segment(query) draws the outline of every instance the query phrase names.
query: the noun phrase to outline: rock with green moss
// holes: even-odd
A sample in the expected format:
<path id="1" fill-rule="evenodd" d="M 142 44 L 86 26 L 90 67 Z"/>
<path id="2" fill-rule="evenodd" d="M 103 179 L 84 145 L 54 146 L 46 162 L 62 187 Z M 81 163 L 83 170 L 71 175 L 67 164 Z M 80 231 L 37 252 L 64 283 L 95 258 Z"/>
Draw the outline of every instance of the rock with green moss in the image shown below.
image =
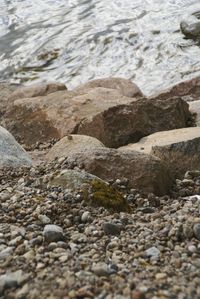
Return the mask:
<path id="1" fill-rule="evenodd" d="M 84 189 L 84 199 L 92 205 L 98 206 L 102 206 L 108 209 L 110 209 L 117 212 L 124 211 L 129 212 L 130 208 L 127 202 L 122 193 L 106 183 L 107 182 L 97 179 L 93 179 L 90 183 L 87 188 Z"/>
<path id="2" fill-rule="evenodd" d="M 49 181 L 49 186 L 61 187 L 65 189 L 69 189 L 72 193 L 76 194 L 79 192 L 81 192 L 85 201 L 90 205 L 95 206 L 105 207 L 107 209 L 118 212 L 123 211 L 129 212 L 130 208 L 126 199 L 125 199 L 123 194 L 103 180 L 92 174 L 83 171 L 69 170 L 70 169 L 62 171 L 52 178 L 50 182 Z"/>
<path id="3" fill-rule="evenodd" d="M 171 188 L 172 180 L 171 174 L 166 164 L 158 158 L 148 154 L 144 154 L 138 151 L 126 150 L 119 150 L 107 148 L 99 148 L 97 149 L 81 151 L 75 154 L 69 154 L 66 162 L 70 165 L 75 164 L 80 167 L 84 166 L 84 170 L 106 181 L 119 179 L 123 180 L 125 177 L 128 181 L 128 187 L 140 190 L 144 195 L 148 195 L 148 193 L 153 193 L 159 196 L 167 194 Z"/>

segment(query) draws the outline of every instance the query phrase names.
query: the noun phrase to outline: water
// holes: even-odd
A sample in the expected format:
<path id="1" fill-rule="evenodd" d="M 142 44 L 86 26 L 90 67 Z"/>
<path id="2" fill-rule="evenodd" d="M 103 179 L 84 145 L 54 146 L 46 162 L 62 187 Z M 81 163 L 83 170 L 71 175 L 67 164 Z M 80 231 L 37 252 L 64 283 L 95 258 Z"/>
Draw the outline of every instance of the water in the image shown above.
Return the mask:
<path id="1" fill-rule="evenodd" d="M 78 0 L 0 0 L 0 80 L 8 80 L 12 82 L 22 82 L 29 84 L 33 82 L 50 81 L 64 82 L 70 88 L 95 78 L 110 76 L 118 76 L 130 79 L 137 83 L 144 93 L 148 95 L 174 84 L 179 81 L 193 77 L 200 74 L 200 48 L 197 42 L 184 39 L 179 29 L 180 20 L 194 19 L 193 12 L 199 18 L 200 4 L 198 0 Z"/>

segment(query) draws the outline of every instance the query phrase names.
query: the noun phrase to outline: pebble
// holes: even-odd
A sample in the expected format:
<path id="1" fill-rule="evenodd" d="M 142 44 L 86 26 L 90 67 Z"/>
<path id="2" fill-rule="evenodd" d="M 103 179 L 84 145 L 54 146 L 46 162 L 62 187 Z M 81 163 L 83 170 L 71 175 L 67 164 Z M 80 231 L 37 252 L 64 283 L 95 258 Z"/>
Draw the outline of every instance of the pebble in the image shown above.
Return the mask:
<path id="1" fill-rule="evenodd" d="M 138 290 L 139 291 L 136 291 L 132 292 L 131 297 L 131 299 L 146 299 L 146 297 L 144 293 Z"/>
<path id="2" fill-rule="evenodd" d="M 192 253 L 195 253 L 197 250 L 196 246 L 192 245 L 189 245 L 188 247 L 188 251 Z"/>
<path id="3" fill-rule="evenodd" d="M 92 267 L 92 271 L 98 276 L 108 276 L 112 273 L 109 268 L 107 264 L 105 263 L 97 263 L 99 264 L 94 264 Z"/>
<path id="4" fill-rule="evenodd" d="M 152 247 L 150 248 L 145 251 L 145 255 L 150 258 L 154 257 L 157 258 L 160 256 L 160 250 L 155 247 Z"/>
<path id="5" fill-rule="evenodd" d="M 44 185 L 42 175 L 53 175 L 51 166 L 46 166 L 39 169 L 35 168 L 33 178 L 29 170 L 20 182 L 20 176 L 12 176 L 9 181 L 1 179 L 3 192 L 10 194 L 4 202 L 0 202 L 2 208 L 0 227 L 0 279 L 0 298 L 20 299 L 45 298 L 54 299 L 58 298 L 67 299 L 71 298 L 124 299 L 129 298 L 133 299 L 200 298 L 199 275 L 198 270 L 200 266 L 199 255 L 200 243 L 195 234 L 200 223 L 198 199 L 192 200 L 181 198 L 180 191 L 189 196 L 196 196 L 200 181 L 200 177 L 188 175 L 187 180 L 192 178 L 193 182 L 179 180 L 173 191 L 173 197 L 157 197 L 150 193 L 147 199 L 136 190 L 131 191 L 124 189 L 126 198 L 129 194 L 133 197 L 130 203 L 133 207 L 132 213 L 112 213 L 103 208 L 88 207 L 87 203 L 82 201 L 82 191 L 78 190 L 81 196 L 79 201 L 72 193 L 69 201 L 65 195 L 70 192 L 58 187 L 48 187 L 48 179 Z M 21 269 L 22 280 L 11 275 Z M 42 181 L 38 186 L 34 186 L 35 180 Z M 26 281 L 26 275 L 30 271 L 30 277 Z M 63 161 L 62 170 L 66 167 L 65 161 Z M 59 163 L 57 162 L 56 171 L 60 169 Z M 5 276 L 8 276 L 6 285 Z M 184 184 L 189 186 L 183 188 Z"/>
<path id="6" fill-rule="evenodd" d="M 64 235 L 62 227 L 61 227 L 57 225 L 51 224 L 51 225 L 49 224 L 45 226 L 43 232 L 44 237 L 47 242 L 55 242 L 62 241 L 64 239 Z"/>
<path id="7" fill-rule="evenodd" d="M 3 287 L 6 288 L 11 288 L 20 286 L 26 278 L 26 276 L 24 276 L 22 270 L 19 270 L 17 271 L 5 274 L 0 276 L 0 279 L 3 283 Z"/>
<path id="8" fill-rule="evenodd" d="M 51 222 L 50 218 L 45 215 L 40 215 L 42 214 L 38 215 L 38 219 L 42 222 L 41 223 L 45 224 L 49 224 Z"/>
<path id="9" fill-rule="evenodd" d="M 104 222 L 102 226 L 104 231 L 107 235 L 120 235 L 121 229 L 121 227 L 118 227 L 120 226 L 113 223 L 107 222 L 105 224 Z"/>
<path id="10" fill-rule="evenodd" d="M 90 212 L 89 211 L 85 211 L 82 215 L 81 217 L 81 221 L 84 223 L 88 221 L 90 217 Z"/>
<path id="11" fill-rule="evenodd" d="M 0 260 L 1 260 L 5 259 L 13 254 L 13 247 L 7 247 L 1 251 L 0 254 Z"/>
<path id="12" fill-rule="evenodd" d="M 9 200 L 10 196 L 10 194 L 6 192 L 1 192 L 0 195 L 0 202 L 4 202 L 8 200 Z"/>
<path id="13" fill-rule="evenodd" d="M 161 280 L 167 278 L 167 274 L 165 273 L 157 273 L 155 276 L 156 280 Z"/>
<path id="14" fill-rule="evenodd" d="M 194 235 L 197 240 L 200 240 L 200 223 L 198 223 L 194 225 L 193 228 Z"/>
<path id="15" fill-rule="evenodd" d="M 22 299 L 26 298 L 29 292 L 30 292 L 30 288 L 28 284 L 25 284 L 23 287 L 16 292 L 16 299 Z"/>

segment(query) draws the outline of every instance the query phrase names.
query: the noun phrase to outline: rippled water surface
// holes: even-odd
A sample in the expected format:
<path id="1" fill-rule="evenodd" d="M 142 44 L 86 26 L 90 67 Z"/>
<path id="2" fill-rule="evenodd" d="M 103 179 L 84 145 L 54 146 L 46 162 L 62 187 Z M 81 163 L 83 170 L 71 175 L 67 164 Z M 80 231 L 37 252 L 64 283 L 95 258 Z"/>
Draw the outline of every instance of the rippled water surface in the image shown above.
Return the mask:
<path id="1" fill-rule="evenodd" d="M 180 20 L 199 18 L 200 4 L 199 0 L 63 0 L 0 0 L 0 80 L 9 80 L 13 82 L 52 81 L 58 81 L 66 83 L 70 88 L 94 78 L 109 76 L 119 76 L 131 79 L 138 84 L 146 94 L 150 94 L 184 79 L 193 77 L 200 73 L 200 48 L 197 41 L 185 40 L 179 29 Z"/>

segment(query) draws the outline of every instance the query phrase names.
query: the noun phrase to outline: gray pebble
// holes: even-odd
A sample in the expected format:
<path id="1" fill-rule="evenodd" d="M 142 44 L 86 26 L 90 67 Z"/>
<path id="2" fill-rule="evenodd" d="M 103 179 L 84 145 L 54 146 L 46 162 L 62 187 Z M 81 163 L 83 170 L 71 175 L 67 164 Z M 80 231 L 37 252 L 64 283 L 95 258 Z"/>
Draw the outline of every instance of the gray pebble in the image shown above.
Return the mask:
<path id="1" fill-rule="evenodd" d="M 59 226 L 51 224 L 52 225 L 46 225 L 44 228 L 43 233 L 44 237 L 47 242 L 55 242 L 62 241 L 64 238 L 63 229 Z"/>
<path id="2" fill-rule="evenodd" d="M 118 227 L 120 226 L 109 222 L 105 222 L 107 223 L 103 223 L 102 227 L 103 227 L 104 232 L 109 235 L 119 235 L 121 231 L 121 227 Z"/>
<path id="3" fill-rule="evenodd" d="M 160 253 L 160 250 L 155 247 L 152 247 L 150 248 L 145 251 L 145 255 L 150 258 L 151 258 L 154 257 L 152 258 L 157 257 L 155 258 L 159 257 Z"/>
<path id="4" fill-rule="evenodd" d="M 85 223 L 86 222 L 87 222 L 90 216 L 90 212 L 89 211 L 85 211 L 82 215 L 81 217 L 81 221 Z"/>
<path id="5" fill-rule="evenodd" d="M 4 260 L 5 259 L 11 255 L 13 254 L 13 248 L 12 247 L 8 247 L 4 249 L 0 252 L 0 260 Z"/>
<path id="6" fill-rule="evenodd" d="M 40 215 L 42 214 L 38 215 L 38 219 L 42 222 L 41 223 L 45 224 L 49 224 L 51 222 L 50 218 L 45 215 Z"/>
<path id="7" fill-rule="evenodd" d="M 14 272 L 8 273 L 7 273 L 4 275 L 0 276 L 0 281 L 1 281 L 4 288 L 10 288 L 17 287 L 21 285 L 25 279 L 25 275 L 23 278 L 23 275 L 22 270 L 19 270 Z"/>
<path id="8" fill-rule="evenodd" d="M 194 235 L 196 239 L 200 240 L 200 223 L 198 223 L 194 225 L 193 228 Z"/>
<path id="9" fill-rule="evenodd" d="M 97 263 L 99 264 L 94 264 L 92 267 L 92 271 L 98 276 L 107 276 L 111 274 L 110 271 L 110 270 L 107 264 L 105 263 Z"/>

